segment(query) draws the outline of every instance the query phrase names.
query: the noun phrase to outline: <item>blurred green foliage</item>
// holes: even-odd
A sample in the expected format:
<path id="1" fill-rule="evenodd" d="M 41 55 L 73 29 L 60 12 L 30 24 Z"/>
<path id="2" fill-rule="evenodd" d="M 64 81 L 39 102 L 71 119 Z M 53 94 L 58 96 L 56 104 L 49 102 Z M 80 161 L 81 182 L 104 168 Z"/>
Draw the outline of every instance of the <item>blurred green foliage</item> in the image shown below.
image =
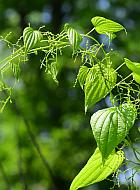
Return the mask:
<path id="1" fill-rule="evenodd" d="M 73 88 L 80 62 L 73 63 L 69 50 L 64 52 L 63 56 L 58 59 L 63 66 L 58 76 L 59 85 L 56 85 L 40 68 L 40 62 L 41 56 L 31 56 L 30 61 L 26 64 L 21 65 L 21 79 L 16 84 L 12 99 L 12 103 L 7 105 L 0 117 L 1 124 L 0 129 L 0 189 L 15 190 L 65 190 L 69 189 L 70 183 L 92 154 L 96 146 L 90 129 L 89 120 L 92 112 L 108 106 L 107 101 L 102 101 L 99 103 L 85 115 L 84 112 L 84 95 L 78 84 Z M 59 32 L 66 22 L 72 23 L 73 26 L 82 33 L 85 33 L 91 29 L 92 25 L 90 21 L 93 16 L 100 15 L 118 21 L 126 27 L 128 35 L 120 33 L 118 37 L 110 46 L 115 50 L 119 50 L 120 55 L 118 59 L 114 59 L 114 67 L 122 62 L 122 56 L 128 57 L 136 61 L 140 61 L 140 40 L 139 36 L 140 28 L 140 2 L 136 0 L 121 1 L 110 0 L 70 0 L 54 0 L 50 1 L 16 0 L 0 0 L 0 36 L 6 36 L 9 32 L 13 33 L 7 38 L 14 44 L 21 34 L 24 27 L 30 23 L 33 28 L 38 28 L 43 25 L 49 30 L 55 33 Z M 30 139 L 29 130 L 31 130 L 53 174 L 53 178 L 45 166 Z M 0 41 L 0 60 L 10 54 L 9 48 Z M 109 189 L 112 185 L 112 181 L 106 181 L 98 184 L 94 189 Z M 9 83 L 14 83 L 12 76 L 6 78 Z M 124 67 L 122 71 L 123 76 L 127 71 Z M 83 188 L 87 190 L 93 189 L 93 187 Z"/>

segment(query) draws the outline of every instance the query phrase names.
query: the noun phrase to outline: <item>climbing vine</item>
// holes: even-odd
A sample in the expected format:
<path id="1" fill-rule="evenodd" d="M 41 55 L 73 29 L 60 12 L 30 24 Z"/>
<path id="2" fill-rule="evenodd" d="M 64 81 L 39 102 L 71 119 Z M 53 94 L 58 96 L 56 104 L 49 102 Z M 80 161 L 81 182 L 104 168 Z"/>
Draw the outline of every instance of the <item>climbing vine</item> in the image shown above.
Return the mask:
<path id="1" fill-rule="evenodd" d="M 41 60 L 40 67 L 48 75 L 59 85 L 59 82 L 57 76 L 59 72 L 60 66 L 58 59 L 59 56 L 63 56 L 63 50 L 67 48 L 72 48 L 72 58 L 74 62 L 79 58 L 81 63 L 75 82 L 75 85 L 79 84 L 85 96 L 85 113 L 98 102 L 108 95 L 110 97 L 111 107 L 100 110 L 94 113 L 91 117 L 90 123 L 94 137 L 97 143 L 97 148 L 85 166 L 74 179 L 70 187 L 70 190 L 75 190 L 96 183 L 105 179 L 111 174 L 117 171 L 117 170 L 123 163 L 126 158 L 123 149 L 126 146 L 131 146 L 131 142 L 129 136 L 130 129 L 135 127 L 134 125 L 139 115 L 140 89 L 140 63 L 134 62 L 125 57 L 123 63 L 116 68 L 115 67 L 112 60 L 112 55 L 115 56 L 114 51 L 106 46 L 104 42 L 99 42 L 94 36 L 93 31 L 97 32 L 100 35 L 105 35 L 108 42 L 108 47 L 109 47 L 112 40 L 117 37 L 117 32 L 123 32 L 127 34 L 126 29 L 121 24 L 105 18 L 97 16 L 91 19 L 94 28 L 86 34 L 81 34 L 74 29 L 69 24 L 65 24 L 63 31 L 56 35 L 48 31 L 44 32 L 41 27 L 39 30 L 35 30 L 30 26 L 26 27 L 23 32 L 23 34 L 18 40 L 15 45 L 8 41 L 8 37 L 10 34 L 5 37 L 1 37 L 1 40 L 7 44 L 12 52 L 11 54 L 0 62 L 1 81 L 0 90 L 2 97 L 0 101 L 1 105 L 1 112 L 9 101 L 12 103 L 11 99 L 11 95 L 16 83 L 20 80 L 21 63 L 28 63 L 31 54 L 35 54 L 37 56 L 40 51 L 43 53 L 43 59 Z M 11 86 L 5 79 L 7 72 L 12 72 L 15 79 L 15 81 Z M 119 71 L 125 65 L 131 73 L 125 77 L 121 75 Z M 139 153 L 135 152 L 136 158 Z M 84 40 L 84 47 L 82 44 Z"/>

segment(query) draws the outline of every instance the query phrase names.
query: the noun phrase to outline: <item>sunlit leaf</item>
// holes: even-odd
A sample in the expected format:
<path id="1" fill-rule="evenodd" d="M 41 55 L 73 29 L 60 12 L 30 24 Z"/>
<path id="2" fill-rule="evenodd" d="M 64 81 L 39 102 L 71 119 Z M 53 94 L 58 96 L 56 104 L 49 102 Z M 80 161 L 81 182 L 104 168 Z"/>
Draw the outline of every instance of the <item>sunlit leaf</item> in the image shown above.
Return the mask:
<path id="1" fill-rule="evenodd" d="M 76 50 L 79 46 L 82 41 L 82 37 L 76 30 L 71 27 L 70 26 L 69 24 L 65 24 L 65 28 L 64 26 L 66 33 L 67 31 L 68 38 L 70 43 L 73 47 L 74 50 Z"/>
<path id="2" fill-rule="evenodd" d="M 105 34 L 109 35 L 107 34 L 112 34 L 119 31 L 124 30 L 126 29 L 120 24 L 111 20 L 104 18 L 105 17 L 95 16 L 97 17 L 93 17 L 91 20 L 91 21 L 94 26 L 96 31 L 100 34 Z"/>
<path id="3" fill-rule="evenodd" d="M 79 82 L 82 89 L 84 88 L 84 86 L 88 72 L 89 72 L 89 68 L 86 66 L 81 66 L 81 69 L 80 67 L 79 72 L 77 78 Z"/>
<path id="4" fill-rule="evenodd" d="M 110 40 L 114 40 L 112 39 L 116 38 L 116 34 L 112 33 L 114 34 L 110 33 L 108 35 Z"/>
<path id="5" fill-rule="evenodd" d="M 140 63 L 134 62 L 133 62 L 130 60 L 126 58 L 124 58 L 126 66 L 132 71 L 140 75 Z"/>
<path id="6" fill-rule="evenodd" d="M 126 104 L 123 104 L 118 107 L 113 107 L 105 109 L 100 110 L 93 114 L 90 121 L 94 137 L 101 152 L 104 160 L 105 159 L 106 159 L 117 145 L 124 140 L 130 129 L 134 124 L 137 114 L 136 109 L 133 104 L 129 103 L 124 103 Z"/>
<path id="7" fill-rule="evenodd" d="M 43 38 L 43 36 L 40 31 L 36 30 L 32 30 L 34 29 L 30 27 L 26 27 L 23 32 L 23 37 L 24 45 L 27 51 L 35 47 Z"/>
<path id="8" fill-rule="evenodd" d="M 101 153 L 97 147 L 94 153 L 88 161 L 87 163 L 84 167 L 75 178 L 72 183 L 70 187 L 70 190 L 76 190 L 82 187 L 84 187 L 101 181 L 107 178 L 107 177 L 118 169 L 122 163 L 124 159 L 124 155 L 123 151 L 116 151 L 118 152 L 113 151 L 107 159 L 103 165 L 102 158 L 102 157 Z"/>
<path id="9" fill-rule="evenodd" d="M 140 63 L 136 62 L 132 62 L 132 61 L 126 58 L 124 58 L 126 66 L 133 72 L 132 75 L 135 81 L 140 84 Z"/>
<path id="10" fill-rule="evenodd" d="M 135 81 L 140 84 L 140 74 L 135 73 L 133 72 L 132 74 Z"/>
<path id="11" fill-rule="evenodd" d="M 95 65 L 97 66 L 93 66 L 88 73 L 86 79 L 84 91 L 85 93 L 85 111 L 86 113 L 87 109 L 99 101 L 107 95 L 112 89 L 116 83 L 117 75 L 117 74 L 113 68 L 105 68 L 101 70 L 99 67 L 100 66 Z"/>

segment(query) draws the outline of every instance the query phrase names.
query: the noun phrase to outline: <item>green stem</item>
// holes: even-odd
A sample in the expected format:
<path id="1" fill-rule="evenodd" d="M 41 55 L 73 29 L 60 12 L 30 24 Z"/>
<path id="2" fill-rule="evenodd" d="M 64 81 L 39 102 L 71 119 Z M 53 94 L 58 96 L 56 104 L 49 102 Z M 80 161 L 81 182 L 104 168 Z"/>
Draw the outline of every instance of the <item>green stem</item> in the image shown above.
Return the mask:
<path id="1" fill-rule="evenodd" d="M 34 53 L 34 51 L 38 51 L 39 50 L 43 51 L 49 49 L 51 47 L 49 46 L 42 46 L 44 47 L 35 48 L 28 51 L 28 54 Z M 64 46 L 65 45 L 69 45 L 69 43 L 67 42 L 61 42 L 59 45 L 57 42 L 57 47 L 61 47 L 63 45 Z M 47 40 L 46 39 L 46 41 L 47 41 Z"/>
<path id="2" fill-rule="evenodd" d="M 131 72 L 128 76 L 123 79 L 118 83 L 114 86 L 119 86 L 120 84 L 131 76 L 132 76 L 132 74 Z"/>
<path id="3" fill-rule="evenodd" d="M 104 49 L 102 48 L 103 46 L 103 42 L 99 47 L 95 55 L 95 57 L 96 57 L 100 50 L 100 49 Z"/>
<path id="4" fill-rule="evenodd" d="M 118 67 L 117 68 L 115 71 L 118 71 L 125 63 L 123 63 Z"/>
<path id="5" fill-rule="evenodd" d="M 99 46 L 100 47 L 101 45 L 101 49 L 105 56 L 106 56 L 106 53 L 104 49 L 103 48 L 103 44 L 101 44 L 93 37 L 89 35 L 85 34 L 83 36 L 91 39 L 96 42 Z"/>
<path id="6" fill-rule="evenodd" d="M 85 35 L 88 35 L 96 29 L 94 28 L 93 28 Z"/>
<path id="7" fill-rule="evenodd" d="M 9 65 L 9 62 L 16 58 L 16 57 L 20 55 L 18 54 L 17 53 L 23 49 L 25 47 L 22 47 L 16 51 L 6 58 L 0 61 L 0 64 L 6 61 L 7 62 L 0 67 L 0 71 L 1 71 L 8 66 L 6 65 Z M 14 55 L 15 53 L 15 56 L 12 55 Z"/>
<path id="8" fill-rule="evenodd" d="M 134 92 L 139 93 L 139 91 L 129 87 L 129 90 L 133 91 Z M 128 87 L 127 87 L 120 85 L 119 86 L 123 88 L 128 89 Z"/>
<path id="9" fill-rule="evenodd" d="M 42 50 L 42 51 L 47 49 L 51 46 L 45 46 L 43 47 L 35 48 L 28 51 L 28 54 L 34 53 L 35 51 Z"/>

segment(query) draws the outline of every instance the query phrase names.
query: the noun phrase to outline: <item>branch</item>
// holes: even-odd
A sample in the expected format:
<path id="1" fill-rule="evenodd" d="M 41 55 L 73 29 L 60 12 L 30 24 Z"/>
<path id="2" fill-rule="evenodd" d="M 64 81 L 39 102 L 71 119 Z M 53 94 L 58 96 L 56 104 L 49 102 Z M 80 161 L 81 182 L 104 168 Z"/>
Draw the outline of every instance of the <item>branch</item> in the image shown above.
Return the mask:
<path id="1" fill-rule="evenodd" d="M 5 171 L 2 163 L 0 161 L 0 171 L 1 173 L 6 186 L 6 190 L 12 190 L 8 177 Z"/>
<path id="2" fill-rule="evenodd" d="M 55 190 L 59 190 L 59 188 L 57 186 L 55 179 L 55 177 L 49 164 L 47 160 L 43 154 L 42 150 L 41 150 L 40 146 L 37 141 L 35 136 L 32 131 L 29 123 L 27 119 L 26 119 L 17 105 L 14 99 L 12 99 L 12 104 L 17 114 L 18 115 L 22 118 L 26 128 L 31 141 L 39 156 L 43 164 L 47 170 L 49 174 L 53 185 L 53 189 Z"/>
<path id="3" fill-rule="evenodd" d="M 20 149 L 22 149 L 20 145 L 20 135 L 18 130 L 16 130 L 17 140 L 18 158 L 19 156 L 18 162 L 19 176 L 23 189 L 24 190 L 28 190 L 28 187 L 25 177 L 23 170 L 22 162 L 23 164 L 22 150 Z"/>

